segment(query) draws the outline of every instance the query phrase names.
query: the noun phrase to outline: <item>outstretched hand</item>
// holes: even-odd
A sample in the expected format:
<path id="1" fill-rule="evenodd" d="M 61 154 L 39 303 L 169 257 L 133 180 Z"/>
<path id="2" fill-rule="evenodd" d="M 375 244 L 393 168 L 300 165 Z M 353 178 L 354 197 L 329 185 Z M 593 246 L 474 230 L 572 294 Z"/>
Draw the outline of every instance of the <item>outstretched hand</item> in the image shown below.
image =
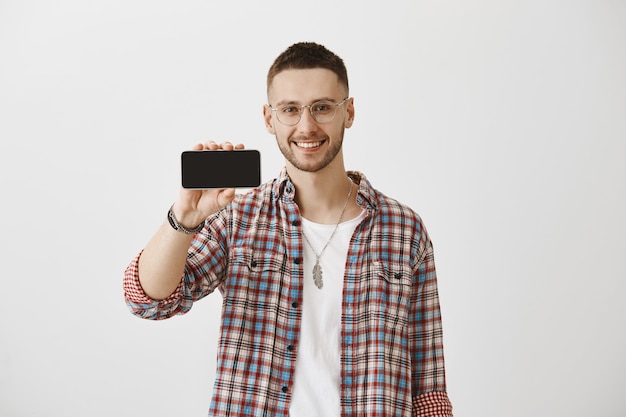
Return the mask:
<path id="1" fill-rule="evenodd" d="M 192 228 L 200 224 L 210 215 L 220 210 L 232 202 L 235 196 L 235 189 L 231 188 L 223 189 L 204 189 L 202 190 L 181 188 L 179 198 L 175 203 L 172 209 L 176 217 L 181 224 L 186 227 Z M 244 149 L 244 145 L 240 144 L 234 145 L 229 142 L 218 143 L 210 141 L 203 144 L 200 143 L 193 146 L 192 150 L 230 151 Z"/>

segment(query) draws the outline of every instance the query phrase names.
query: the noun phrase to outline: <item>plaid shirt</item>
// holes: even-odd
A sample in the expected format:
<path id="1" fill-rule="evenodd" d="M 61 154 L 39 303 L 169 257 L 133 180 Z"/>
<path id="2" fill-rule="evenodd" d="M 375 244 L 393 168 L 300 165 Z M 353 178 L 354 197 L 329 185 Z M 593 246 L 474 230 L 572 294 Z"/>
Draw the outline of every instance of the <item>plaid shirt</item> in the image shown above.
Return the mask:
<path id="1" fill-rule="evenodd" d="M 213 416 L 288 416 L 300 330 L 303 280 L 303 249 L 300 212 L 294 200 L 295 190 L 284 169 L 278 178 L 236 198 L 232 204 L 207 219 L 204 229 L 196 235 L 189 250 L 183 278 L 177 290 L 165 300 L 155 301 L 145 296 L 138 279 L 138 255 L 126 270 L 124 281 L 125 296 L 132 313 L 147 319 L 163 319 L 188 312 L 194 302 L 219 289 L 223 296 L 222 318 L 216 378 L 209 414 Z M 357 203 L 366 210 L 366 217 L 356 228 L 349 247 L 344 280 L 341 331 L 341 372 L 340 391 L 342 416 L 390 416 L 451 417 L 452 408 L 446 392 L 440 311 L 432 245 L 419 216 L 409 208 L 375 190 L 362 174 L 350 171 L 349 176 L 359 185 Z"/>

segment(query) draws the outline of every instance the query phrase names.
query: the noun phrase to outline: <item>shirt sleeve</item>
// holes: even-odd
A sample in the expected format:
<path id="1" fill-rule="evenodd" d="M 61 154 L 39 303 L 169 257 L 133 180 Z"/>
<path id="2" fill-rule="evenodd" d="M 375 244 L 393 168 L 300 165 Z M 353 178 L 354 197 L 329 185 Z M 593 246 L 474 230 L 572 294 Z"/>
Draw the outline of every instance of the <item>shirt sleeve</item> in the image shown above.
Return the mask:
<path id="1" fill-rule="evenodd" d="M 178 314 L 185 314 L 190 310 L 194 302 L 213 292 L 219 285 L 226 273 L 228 263 L 224 241 L 223 219 L 214 218 L 211 225 L 207 224 L 204 229 L 195 236 L 188 251 L 184 273 L 176 290 L 168 298 L 161 300 L 154 300 L 147 296 L 140 284 L 138 270 L 138 264 L 141 253 L 137 255 L 125 270 L 123 283 L 124 294 L 127 305 L 133 314 L 145 319 L 156 320 L 166 319 Z M 219 235 L 220 239 L 214 238 Z"/>
<path id="2" fill-rule="evenodd" d="M 190 304 L 186 310 L 182 298 L 183 281 L 182 279 L 175 291 L 168 297 L 162 300 L 155 300 L 147 296 L 142 287 L 139 280 L 138 269 L 138 264 L 141 253 L 139 253 L 131 262 L 126 269 L 124 274 L 123 283 L 124 295 L 127 305 L 133 314 L 145 319 L 156 320 L 166 319 L 174 315 L 188 311 L 191 308 Z"/>
<path id="3" fill-rule="evenodd" d="M 416 417 L 453 417 L 451 403 L 446 392 L 440 391 L 433 391 L 413 398 L 413 415 Z"/>
<path id="4" fill-rule="evenodd" d="M 412 295 L 410 323 L 409 327 L 412 359 L 412 376 L 413 416 L 418 417 L 452 417 L 452 406 L 446 391 L 445 371 L 443 349 L 443 337 L 440 308 L 434 259 L 433 246 L 425 230 L 422 229 L 419 245 L 416 279 Z"/>

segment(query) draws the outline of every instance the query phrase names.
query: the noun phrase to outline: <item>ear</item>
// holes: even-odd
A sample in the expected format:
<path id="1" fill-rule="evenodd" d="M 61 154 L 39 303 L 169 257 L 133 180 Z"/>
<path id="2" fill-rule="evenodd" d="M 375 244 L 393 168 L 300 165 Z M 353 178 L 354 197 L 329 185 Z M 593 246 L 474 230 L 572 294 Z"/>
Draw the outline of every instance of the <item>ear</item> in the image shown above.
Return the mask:
<path id="1" fill-rule="evenodd" d="M 270 134 L 275 134 L 273 114 L 273 112 L 269 106 L 264 104 L 263 109 L 263 113 L 265 124 L 265 126 L 267 130 Z"/>
<path id="2" fill-rule="evenodd" d="M 349 98 L 345 105 L 348 116 L 346 119 L 344 124 L 345 128 L 350 128 L 352 125 L 354 121 L 355 112 L 354 105 L 354 98 Z"/>

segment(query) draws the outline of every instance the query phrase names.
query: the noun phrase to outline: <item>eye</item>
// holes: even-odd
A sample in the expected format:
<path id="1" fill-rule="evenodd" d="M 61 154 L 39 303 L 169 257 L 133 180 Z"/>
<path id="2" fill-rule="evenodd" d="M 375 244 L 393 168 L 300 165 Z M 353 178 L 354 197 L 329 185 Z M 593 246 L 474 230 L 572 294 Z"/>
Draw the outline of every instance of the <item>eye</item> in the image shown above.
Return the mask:
<path id="1" fill-rule="evenodd" d="M 288 114 L 297 113 L 299 112 L 299 108 L 297 106 L 291 105 L 286 105 L 279 107 L 279 111 L 282 113 Z"/>
<path id="2" fill-rule="evenodd" d="M 335 103 L 329 102 L 317 102 L 312 105 L 312 110 L 315 112 L 322 113 L 327 112 L 331 110 L 334 104 Z"/>

